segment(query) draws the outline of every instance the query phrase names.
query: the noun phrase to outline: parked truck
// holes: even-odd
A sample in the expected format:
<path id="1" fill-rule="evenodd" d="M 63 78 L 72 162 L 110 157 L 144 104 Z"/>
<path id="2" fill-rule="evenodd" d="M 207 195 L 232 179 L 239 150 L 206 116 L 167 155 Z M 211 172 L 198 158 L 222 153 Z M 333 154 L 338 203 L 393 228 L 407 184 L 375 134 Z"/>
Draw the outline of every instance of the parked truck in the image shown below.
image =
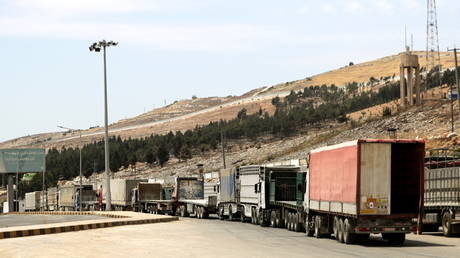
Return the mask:
<path id="1" fill-rule="evenodd" d="M 40 204 L 41 192 L 43 191 L 33 191 L 35 192 L 30 192 L 25 194 L 25 211 L 36 211 L 40 210 Z"/>
<path id="2" fill-rule="evenodd" d="M 64 211 L 80 210 L 80 195 L 81 193 L 82 205 L 82 210 L 94 210 L 97 204 L 96 191 L 94 190 L 92 185 L 82 185 L 81 189 L 79 185 L 67 185 L 58 187 L 58 200 L 59 210 Z"/>
<path id="3" fill-rule="evenodd" d="M 131 193 L 132 202 L 132 210 L 140 212 L 152 211 L 152 214 L 154 209 L 152 206 L 158 201 L 162 199 L 162 187 L 160 183 L 155 183 L 139 182 L 136 187 L 132 189 L 132 195 Z"/>
<path id="4" fill-rule="evenodd" d="M 194 216 L 200 219 L 207 218 L 209 214 L 216 213 L 217 201 L 217 195 L 218 187 L 216 182 L 210 183 L 204 183 L 204 181 L 195 177 L 178 177 L 176 180 L 174 198 L 177 203 L 176 211 L 179 215 L 184 217 L 189 216 Z"/>
<path id="5" fill-rule="evenodd" d="M 149 181 L 146 179 L 110 179 L 110 183 L 111 201 L 112 209 L 117 210 L 132 210 L 132 190 L 137 187 L 139 183 Z M 105 191 L 107 190 L 103 187 L 103 204 L 106 204 L 105 195 L 106 197 Z"/>
<path id="6" fill-rule="evenodd" d="M 423 207 L 423 194 L 424 142 L 420 140 L 358 140 L 316 149 L 309 153 L 309 169 L 306 179 L 306 187 L 303 212 L 296 213 L 297 221 L 304 221 L 307 235 L 319 237 L 332 234 L 340 242 L 350 243 L 362 238 L 366 238 L 371 234 L 381 234 L 383 238 L 394 244 L 402 244 L 405 239 L 405 234 L 417 231 L 416 221 L 421 219 L 421 211 Z"/>
<path id="7" fill-rule="evenodd" d="M 57 187 L 50 187 L 49 189 L 48 187 L 46 198 L 47 196 L 47 209 L 50 211 L 54 211 L 58 210 L 58 194 Z"/>
<path id="8" fill-rule="evenodd" d="M 438 231 L 441 225 L 444 236 L 451 236 L 460 232 L 460 159 L 458 146 L 452 146 L 454 147 L 436 149 L 430 150 L 425 167 L 425 183 L 424 204 L 423 231 L 428 232 Z"/>
<path id="9" fill-rule="evenodd" d="M 242 221 L 250 220 L 254 224 L 265 226 L 270 224 L 275 227 L 283 226 L 285 220 L 290 212 L 297 211 L 302 204 L 302 200 L 298 203 L 296 199 L 298 179 L 302 185 L 303 179 L 299 166 L 277 166 L 253 165 L 249 166 L 244 166 L 233 169 L 222 169 L 220 179 L 221 181 L 218 216 L 222 219 L 227 216 L 230 221 L 237 217 Z M 302 198 L 303 192 L 301 191 L 297 194 Z"/>

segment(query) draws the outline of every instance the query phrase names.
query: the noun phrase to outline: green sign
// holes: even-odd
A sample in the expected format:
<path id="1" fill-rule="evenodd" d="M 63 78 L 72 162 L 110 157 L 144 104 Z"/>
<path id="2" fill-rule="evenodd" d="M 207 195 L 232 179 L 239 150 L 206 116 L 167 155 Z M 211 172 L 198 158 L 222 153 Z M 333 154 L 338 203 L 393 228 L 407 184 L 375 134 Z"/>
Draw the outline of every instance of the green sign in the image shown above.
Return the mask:
<path id="1" fill-rule="evenodd" d="M 0 149 L 0 173 L 21 173 L 40 172 L 44 172 L 45 168 L 45 149 Z"/>

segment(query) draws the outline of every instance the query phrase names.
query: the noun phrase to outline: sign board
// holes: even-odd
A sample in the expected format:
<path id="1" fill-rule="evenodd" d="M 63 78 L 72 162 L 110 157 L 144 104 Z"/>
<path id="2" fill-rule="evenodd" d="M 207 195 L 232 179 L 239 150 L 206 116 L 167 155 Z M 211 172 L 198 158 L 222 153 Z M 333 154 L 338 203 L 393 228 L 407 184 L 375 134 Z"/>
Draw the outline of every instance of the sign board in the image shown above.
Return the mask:
<path id="1" fill-rule="evenodd" d="M 40 172 L 44 172 L 45 168 L 45 149 L 0 149 L 0 173 L 21 173 Z"/>

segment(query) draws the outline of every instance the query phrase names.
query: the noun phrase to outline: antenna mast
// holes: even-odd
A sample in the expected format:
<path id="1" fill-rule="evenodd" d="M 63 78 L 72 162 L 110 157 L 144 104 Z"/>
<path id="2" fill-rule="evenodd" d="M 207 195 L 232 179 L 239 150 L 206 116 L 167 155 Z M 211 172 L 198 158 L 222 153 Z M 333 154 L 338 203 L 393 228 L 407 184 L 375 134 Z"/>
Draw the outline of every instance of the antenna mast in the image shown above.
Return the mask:
<path id="1" fill-rule="evenodd" d="M 426 61 L 426 74 L 427 76 L 425 85 L 426 85 L 425 91 L 427 90 L 428 82 L 428 74 L 433 68 L 437 68 L 440 70 L 437 72 L 439 79 L 439 85 L 441 85 L 441 78 L 440 74 L 441 70 L 440 57 L 439 46 L 438 27 L 436 5 L 436 0 L 427 0 L 427 30 Z"/>

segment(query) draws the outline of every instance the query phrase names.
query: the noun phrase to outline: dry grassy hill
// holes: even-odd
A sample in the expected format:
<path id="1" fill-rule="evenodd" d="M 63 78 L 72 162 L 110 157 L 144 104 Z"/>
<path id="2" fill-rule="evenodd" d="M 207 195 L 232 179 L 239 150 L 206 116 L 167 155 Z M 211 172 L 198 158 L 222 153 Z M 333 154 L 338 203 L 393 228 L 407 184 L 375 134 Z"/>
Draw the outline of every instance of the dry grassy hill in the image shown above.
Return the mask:
<path id="1" fill-rule="evenodd" d="M 274 110 L 270 100 L 278 94 L 284 95 L 293 90 L 299 90 L 311 85 L 333 84 L 342 86 L 350 82 L 368 82 L 370 77 L 379 78 L 394 75 L 398 76 L 399 70 L 399 55 L 393 55 L 372 61 L 341 68 L 296 81 L 275 85 L 269 88 L 255 89 L 241 96 L 199 98 L 179 101 L 164 107 L 158 108 L 135 117 L 118 121 L 110 126 L 110 135 L 119 135 L 123 138 L 134 137 L 144 137 L 153 134 L 160 134 L 172 131 L 192 129 L 197 125 L 207 124 L 211 121 L 216 121 L 222 119 L 233 119 L 242 108 L 246 108 L 249 113 L 256 112 L 261 108 L 271 114 Z M 52 132 L 23 137 L 0 143 L 0 148 L 5 148 L 21 146 L 48 147 L 74 146 L 78 144 L 78 133 Z M 83 143 L 89 143 L 103 138 L 103 128 L 97 127 L 83 131 Z M 453 68 L 453 53 L 443 52 L 440 57 L 443 68 Z M 419 57 L 422 67 L 425 63 L 424 52 L 415 52 Z"/>

